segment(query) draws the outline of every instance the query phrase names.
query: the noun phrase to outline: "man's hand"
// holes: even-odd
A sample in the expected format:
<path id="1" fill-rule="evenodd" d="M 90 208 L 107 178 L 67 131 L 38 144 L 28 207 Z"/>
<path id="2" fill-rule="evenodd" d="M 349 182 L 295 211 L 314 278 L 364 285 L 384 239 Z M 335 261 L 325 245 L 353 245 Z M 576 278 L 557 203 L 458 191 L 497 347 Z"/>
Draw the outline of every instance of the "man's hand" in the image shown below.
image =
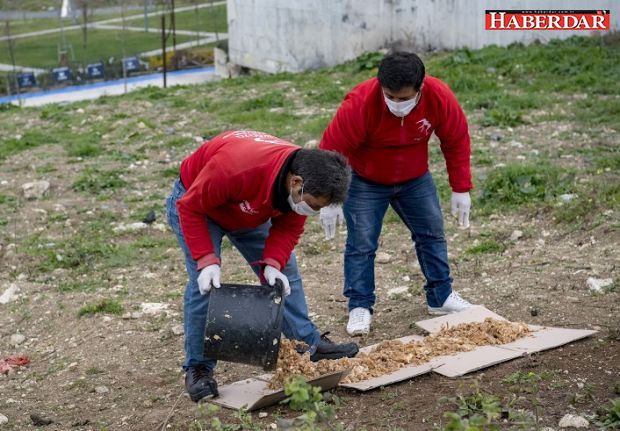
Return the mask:
<path id="1" fill-rule="evenodd" d="M 220 277 L 221 273 L 220 266 L 216 264 L 212 264 L 202 269 L 198 277 L 198 284 L 201 295 L 207 294 L 210 290 L 212 285 L 217 288 L 221 287 L 220 281 Z"/>
<path id="2" fill-rule="evenodd" d="M 338 222 L 341 226 L 344 221 L 344 216 L 342 206 L 337 204 L 333 204 L 326 207 L 321 208 L 320 213 L 320 221 L 325 233 L 325 239 L 329 240 L 334 238 L 336 230 L 336 225 Z"/>
<path id="3" fill-rule="evenodd" d="M 453 216 L 457 217 L 459 225 L 468 228 L 469 226 L 469 215 L 471 204 L 471 200 L 469 192 L 462 193 L 454 192 L 453 191 L 451 199 L 451 212 Z"/>
<path id="4" fill-rule="evenodd" d="M 278 278 L 283 284 L 283 296 L 285 297 L 289 295 L 291 290 L 289 282 L 287 277 L 281 272 L 274 267 L 267 264 L 264 269 L 264 276 L 270 286 L 274 286 Z"/>

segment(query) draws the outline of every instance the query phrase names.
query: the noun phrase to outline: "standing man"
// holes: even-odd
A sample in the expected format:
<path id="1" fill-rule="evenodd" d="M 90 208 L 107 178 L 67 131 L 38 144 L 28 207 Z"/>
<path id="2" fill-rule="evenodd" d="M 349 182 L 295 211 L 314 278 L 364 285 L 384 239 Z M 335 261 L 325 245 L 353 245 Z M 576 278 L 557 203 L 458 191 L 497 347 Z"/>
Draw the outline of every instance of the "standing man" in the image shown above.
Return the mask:
<path id="1" fill-rule="evenodd" d="M 283 334 L 289 338 L 303 341 L 308 345 L 311 361 L 355 356 L 359 349 L 355 343 L 336 344 L 320 333 L 309 317 L 301 280 L 293 250 L 303 231 L 306 216 L 316 215 L 323 206 L 344 201 L 350 182 L 350 169 L 341 155 L 335 152 L 303 149 L 273 136 L 253 131 L 231 131 L 219 135 L 207 142 L 182 162 L 179 177 L 167 202 L 168 220 L 184 253 L 189 280 L 184 293 L 185 385 L 192 401 L 219 395 L 212 373 L 217 361 L 204 357 L 204 337 L 210 288 L 220 288 L 220 254 L 222 237 L 226 235 L 265 284 L 273 285 L 279 279 L 284 287 Z"/>
<path id="2" fill-rule="evenodd" d="M 395 52 L 385 56 L 379 67 L 378 76 L 360 84 L 348 94 L 325 131 L 319 148 L 338 151 L 346 156 L 353 169 L 352 182 L 343 208 L 348 230 L 344 261 L 344 294 L 349 300 L 349 317 L 347 332 L 351 335 L 360 335 L 369 333 L 375 296 L 374 261 L 384 216 L 390 204 L 410 231 L 420 266 L 426 279 L 425 289 L 429 314 L 448 314 L 473 306 L 453 291 L 443 227 L 442 214 L 434 182 L 428 168 L 428 141 L 433 132 L 438 136 L 446 162 L 452 192 L 451 207 L 461 226 L 469 227 L 470 191 L 472 184 L 470 166 L 470 140 L 466 118 L 453 93 L 445 83 L 434 77 L 426 76 L 424 64 L 416 54 L 404 52 Z M 331 236 L 340 210 L 335 204 L 321 210 L 321 220 L 327 236 Z"/>

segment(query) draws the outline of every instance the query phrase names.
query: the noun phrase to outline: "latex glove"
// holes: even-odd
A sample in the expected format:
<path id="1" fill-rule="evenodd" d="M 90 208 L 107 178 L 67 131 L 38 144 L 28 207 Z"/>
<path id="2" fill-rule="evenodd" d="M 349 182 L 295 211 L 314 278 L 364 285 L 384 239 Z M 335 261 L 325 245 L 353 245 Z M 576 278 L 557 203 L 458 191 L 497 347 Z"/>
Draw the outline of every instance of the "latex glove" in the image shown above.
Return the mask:
<path id="1" fill-rule="evenodd" d="M 283 296 L 287 297 L 290 293 L 290 285 L 287 277 L 281 272 L 274 267 L 267 264 L 264 269 L 264 276 L 270 286 L 274 286 L 278 278 L 283 284 Z"/>
<path id="2" fill-rule="evenodd" d="M 461 193 L 456 192 L 452 192 L 451 203 L 451 212 L 453 216 L 457 217 L 459 225 L 465 228 L 469 228 L 469 215 L 471 204 L 471 200 L 469 192 Z"/>
<path id="3" fill-rule="evenodd" d="M 325 233 L 325 239 L 329 240 L 334 238 L 336 231 L 336 225 L 337 223 L 341 225 L 344 223 L 344 216 L 342 206 L 337 204 L 333 204 L 326 207 L 321 208 L 320 213 L 320 221 Z"/>
<path id="4" fill-rule="evenodd" d="M 220 279 L 221 272 L 219 264 L 212 264 L 202 269 L 198 277 L 198 283 L 200 294 L 203 295 L 207 294 L 211 289 L 212 285 L 217 288 L 221 288 Z"/>

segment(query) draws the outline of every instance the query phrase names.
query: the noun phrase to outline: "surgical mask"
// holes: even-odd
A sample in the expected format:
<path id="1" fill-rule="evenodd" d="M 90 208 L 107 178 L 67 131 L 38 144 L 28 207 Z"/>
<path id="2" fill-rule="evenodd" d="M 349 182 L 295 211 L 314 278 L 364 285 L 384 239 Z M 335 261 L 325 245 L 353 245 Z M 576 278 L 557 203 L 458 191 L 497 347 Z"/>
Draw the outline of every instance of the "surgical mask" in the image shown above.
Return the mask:
<path id="1" fill-rule="evenodd" d="M 418 102 L 420 98 L 421 92 L 421 87 L 420 90 L 414 98 L 406 101 L 397 102 L 390 100 L 384 93 L 384 98 L 385 102 L 389 109 L 395 116 L 400 117 L 405 117 L 414 109 Z"/>
<path id="2" fill-rule="evenodd" d="M 303 201 L 303 185 L 302 186 L 300 194 L 302 199 L 299 203 L 295 203 L 290 192 L 287 200 L 292 210 L 298 214 L 304 216 L 315 216 L 319 214 L 319 212 L 311 208 L 307 202 Z"/>

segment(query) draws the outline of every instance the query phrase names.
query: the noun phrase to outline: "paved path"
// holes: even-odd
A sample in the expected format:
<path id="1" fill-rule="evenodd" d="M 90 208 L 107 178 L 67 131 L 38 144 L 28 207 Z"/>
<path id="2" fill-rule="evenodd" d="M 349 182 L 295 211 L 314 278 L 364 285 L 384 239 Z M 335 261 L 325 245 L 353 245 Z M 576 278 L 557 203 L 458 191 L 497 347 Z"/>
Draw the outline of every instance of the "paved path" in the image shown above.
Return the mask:
<path id="1" fill-rule="evenodd" d="M 127 80 L 118 80 L 68 87 L 47 91 L 31 92 L 12 96 L 0 97 L 0 104 L 11 103 L 21 106 L 39 106 L 54 103 L 67 103 L 84 100 L 95 99 L 104 95 L 119 95 L 140 88 L 151 86 L 163 87 L 163 77 L 161 73 L 153 74 L 127 78 Z M 198 84 L 218 79 L 215 74 L 213 66 L 204 68 L 167 72 L 167 86 Z"/>

